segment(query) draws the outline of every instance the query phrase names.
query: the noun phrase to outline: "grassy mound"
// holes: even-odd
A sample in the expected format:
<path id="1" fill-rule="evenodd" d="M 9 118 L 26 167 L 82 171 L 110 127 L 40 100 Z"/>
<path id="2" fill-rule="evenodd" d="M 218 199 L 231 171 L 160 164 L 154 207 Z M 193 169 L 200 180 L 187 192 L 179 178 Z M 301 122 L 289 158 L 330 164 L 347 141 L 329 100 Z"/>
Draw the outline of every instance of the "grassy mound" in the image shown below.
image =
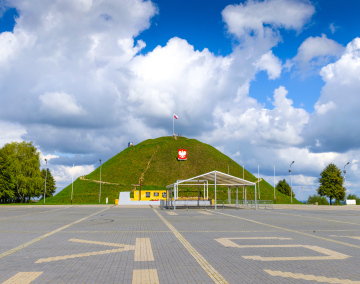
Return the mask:
<path id="1" fill-rule="evenodd" d="M 180 137 L 176 140 L 172 137 L 159 137 L 161 138 L 147 140 L 135 146 L 127 148 L 107 161 L 102 166 L 102 181 L 114 184 L 102 184 L 102 194 L 101 203 L 105 203 L 105 198 L 109 197 L 109 203 L 113 203 L 118 196 L 120 191 L 131 191 L 135 188 L 134 184 L 139 184 L 140 178 L 143 185 L 141 190 L 160 189 L 164 189 L 166 185 L 173 183 L 178 179 L 185 179 L 215 170 L 227 173 L 229 164 L 229 174 L 242 178 L 243 176 L 243 168 L 228 157 L 213 147 L 197 140 Z M 77 179 L 74 183 L 73 203 L 79 204 L 84 203 L 99 203 L 99 183 L 94 181 L 99 181 L 100 177 L 100 168 L 98 168 L 84 178 L 85 180 Z M 70 203 L 71 189 L 71 184 L 55 196 L 47 199 L 47 204 L 59 204 Z M 274 188 L 263 179 L 260 183 L 261 200 L 273 200 L 273 196 Z M 182 148 L 187 149 L 188 157 L 186 161 L 177 161 L 177 151 Z M 182 196 L 197 196 L 197 187 L 182 188 L 183 193 Z M 290 197 L 284 195 L 276 191 L 276 203 L 290 203 Z M 218 189 L 218 200 L 227 199 L 227 188 Z M 257 178 L 245 170 L 245 179 L 253 182 L 257 181 Z M 254 188 L 248 187 L 247 199 L 254 199 Z M 214 194 L 213 190 L 209 188 L 209 197 L 213 198 Z M 242 188 L 239 188 L 239 199 L 242 198 Z M 235 198 L 235 189 L 231 197 Z M 292 199 L 294 203 L 299 203 L 296 199 Z"/>

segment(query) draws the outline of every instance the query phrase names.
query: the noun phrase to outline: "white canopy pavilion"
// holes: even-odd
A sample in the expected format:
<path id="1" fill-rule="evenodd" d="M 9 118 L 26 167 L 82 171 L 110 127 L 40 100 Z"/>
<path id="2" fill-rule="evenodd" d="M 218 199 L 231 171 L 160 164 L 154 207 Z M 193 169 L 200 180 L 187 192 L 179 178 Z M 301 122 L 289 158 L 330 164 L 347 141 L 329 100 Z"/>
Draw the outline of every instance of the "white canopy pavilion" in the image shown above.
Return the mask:
<path id="1" fill-rule="evenodd" d="M 232 188 L 236 188 L 236 195 L 238 196 L 238 186 L 244 186 L 245 194 L 245 205 L 246 203 L 246 186 L 255 186 L 255 209 L 257 209 L 257 204 L 256 183 L 245 180 L 222 172 L 217 171 L 213 171 L 207 173 L 184 180 L 178 180 L 174 183 L 165 187 L 171 191 L 171 201 L 174 197 L 174 209 L 176 209 L 176 204 L 179 197 L 179 186 L 184 185 L 204 185 L 204 199 L 208 199 L 208 192 L 209 182 L 211 182 L 210 185 L 215 187 L 215 209 L 217 209 L 217 186 L 224 186 L 228 187 L 228 192 Z"/>

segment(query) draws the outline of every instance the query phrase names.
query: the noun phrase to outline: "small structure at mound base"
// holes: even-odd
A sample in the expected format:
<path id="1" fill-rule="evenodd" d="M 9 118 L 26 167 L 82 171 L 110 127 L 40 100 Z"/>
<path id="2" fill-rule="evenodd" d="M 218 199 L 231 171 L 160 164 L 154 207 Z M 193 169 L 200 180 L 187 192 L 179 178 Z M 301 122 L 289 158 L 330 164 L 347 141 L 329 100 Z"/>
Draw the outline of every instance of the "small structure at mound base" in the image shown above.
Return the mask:
<path id="1" fill-rule="evenodd" d="M 255 209 L 257 209 L 257 194 L 256 183 L 251 182 L 222 172 L 217 171 L 213 171 L 207 173 L 184 180 L 178 180 L 174 183 L 167 186 L 166 200 L 161 202 L 163 207 L 168 209 L 171 208 L 176 209 L 176 206 L 210 206 L 211 202 L 208 197 L 208 190 L 209 186 L 214 186 L 215 194 L 215 198 L 214 202 L 215 210 L 217 209 L 217 186 L 224 186 L 228 187 L 228 192 L 230 192 L 232 188 L 236 188 L 236 201 L 238 206 L 238 187 L 244 186 L 245 194 L 245 204 L 247 204 L 246 197 L 246 186 L 255 186 Z M 198 199 L 196 200 L 183 200 L 179 195 L 179 186 L 188 186 L 193 185 L 204 186 L 204 196 L 203 200 Z"/>

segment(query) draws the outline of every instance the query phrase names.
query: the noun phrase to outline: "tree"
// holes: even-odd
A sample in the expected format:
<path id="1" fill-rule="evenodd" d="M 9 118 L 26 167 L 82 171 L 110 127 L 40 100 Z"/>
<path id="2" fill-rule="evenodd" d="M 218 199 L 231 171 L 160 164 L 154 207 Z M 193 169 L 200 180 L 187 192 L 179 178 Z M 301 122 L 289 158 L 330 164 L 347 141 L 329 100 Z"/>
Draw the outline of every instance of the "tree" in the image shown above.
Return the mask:
<path id="1" fill-rule="evenodd" d="M 46 187 L 46 197 L 52 197 L 56 190 L 55 180 L 54 179 L 50 171 L 48 170 L 47 169 Z M 41 195 L 43 199 L 44 191 L 45 179 L 46 173 L 46 169 L 42 169 L 41 172 L 41 176 L 43 180 L 43 186 Z"/>
<path id="2" fill-rule="evenodd" d="M 323 196 L 316 195 L 314 194 L 313 196 L 309 196 L 307 202 L 307 204 L 315 204 L 317 201 L 318 205 L 329 205 L 329 203 L 325 197 Z"/>
<path id="3" fill-rule="evenodd" d="M 341 174 L 341 171 L 335 164 L 331 163 L 321 172 L 319 180 L 320 185 L 317 191 L 319 195 L 328 197 L 330 201 L 330 206 L 332 203 L 332 199 L 334 198 L 339 201 L 344 200 L 345 196 L 345 192 L 346 190 L 344 186 L 343 188 L 343 178 Z"/>
<path id="4" fill-rule="evenodd" d="M 287 183 L 285 179 L 281 180 L 280 180 L 276 186 L 276 190 L 277 190 L 285 195 L 290 196 L 291 194 L 291 188 L 288 183 Z M 292 196 L 295 197 L 294 191 L 293 193 L 292 191 Z"/>
<path id="5" fill-rule="evenodd" d="M 36 148 L 32 144 L 32 142 L 24 142 L 14 142 L 6 144 L 0 151 L 1 152 L 0 156 L 4 159 L 3 165 L 10 178 L 12 186 L 12 190 L 15 191 L 15 195 L 19 198 L 21 202 L 24 202 L 27 197 L 29 202 L 30 202 L 31 197 L 40 196 L 41 192 L 42 179 L 40 173 L 40 162 L 39 153 Z"/>
<path id="6" fill-rule="evenodd" d="M 5 159 L 1 156 L 2 152 L 0 150 L 0 199 L 5 203 L 12 200 L 15 195 L 13 190 L 14 186 L 12 182 L 11 176 L 9 173 L 8 169 L 5 164 Z"/>

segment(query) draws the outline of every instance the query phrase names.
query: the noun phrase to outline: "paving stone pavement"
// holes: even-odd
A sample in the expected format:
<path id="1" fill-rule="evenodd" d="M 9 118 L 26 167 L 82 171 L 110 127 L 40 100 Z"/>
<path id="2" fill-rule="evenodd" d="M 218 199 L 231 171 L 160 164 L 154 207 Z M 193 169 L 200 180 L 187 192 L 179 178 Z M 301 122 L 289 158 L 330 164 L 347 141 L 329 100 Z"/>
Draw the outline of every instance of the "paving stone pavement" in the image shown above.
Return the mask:
<path id="1" fill-rule="evenodd" d="M 347 207 L 318 210 L 314 207 L 303 208 L 293 207 L 276 208 L 272 210 L 225 209 L 204 211 L 198 209 L 169 211 L 145 206 L 129 207 L 95 206 L 0 206 L 0 283 L 312 283 L 360 283 L 360 210 L 354 210 Z"/>

